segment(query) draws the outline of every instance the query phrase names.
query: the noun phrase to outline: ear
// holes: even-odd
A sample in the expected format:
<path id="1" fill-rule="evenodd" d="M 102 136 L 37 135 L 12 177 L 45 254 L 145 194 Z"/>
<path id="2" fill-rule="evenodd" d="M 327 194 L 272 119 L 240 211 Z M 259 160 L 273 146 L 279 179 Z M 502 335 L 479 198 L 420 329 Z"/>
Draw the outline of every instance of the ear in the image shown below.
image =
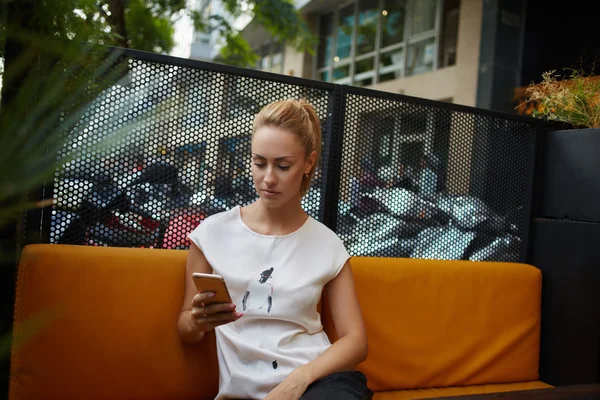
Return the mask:
<path id="1" fill-rule="evenodd" d="M 306 161 L 305 166 L 305 173 L 308 173 L 312 168 L 316 161 L 316 153 L 314 150 L 309 156 Z"/>

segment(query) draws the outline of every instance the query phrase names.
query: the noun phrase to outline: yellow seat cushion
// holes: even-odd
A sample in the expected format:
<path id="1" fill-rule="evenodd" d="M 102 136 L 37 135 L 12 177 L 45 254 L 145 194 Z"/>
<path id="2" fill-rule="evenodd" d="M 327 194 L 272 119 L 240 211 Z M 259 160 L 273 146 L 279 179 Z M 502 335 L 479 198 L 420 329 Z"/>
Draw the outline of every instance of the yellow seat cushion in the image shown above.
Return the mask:
<path id="1" fill-rule="evenodd" d="M 366 376 L 373 391 L 461 386 L 538 381 L 541 311 L 541 272 L 533 266 L 515 263 L 429 260 L 361 257 L 353 257 L 351 261 L 359 301 L 363 312 L 369 343 L 368 359 L 358 367 Z M 325 297 L 323 319 L 329 335 L 335 339 L 334 330 Z"/>
<path id="2" fill-rule="evenodd" d="M 433 398 L 449 396 L 457 396 L 503 392 L 538 389 L 543 389 L 553 387 L 540 381 L 532 381 L 528 382 L 513 383 L 499 384 L 477 385 L 470 386 L 441 388 L 418 389 L 380 392 L 375 393 L 373 400 L 398 400 L 421 399 Z"/>
<path id="3" fill-rule="evenodd" d="M 214 336 L 212 332 L 197 346 L 186 346 L 180 342 L 177 331 L 177 321 L 183 298 L 186 251 L 146 249 L 106 248 L 59 245 L 32 245 L 24 248 L 19 269 L 15 309 L 15 323 L 18 331 L 31 318 L 52 310 L 49 320 L 41 327 L 11 356 L 10 399 L 153 399 L 214 399 L 218 386 L 218 367 Z"/>

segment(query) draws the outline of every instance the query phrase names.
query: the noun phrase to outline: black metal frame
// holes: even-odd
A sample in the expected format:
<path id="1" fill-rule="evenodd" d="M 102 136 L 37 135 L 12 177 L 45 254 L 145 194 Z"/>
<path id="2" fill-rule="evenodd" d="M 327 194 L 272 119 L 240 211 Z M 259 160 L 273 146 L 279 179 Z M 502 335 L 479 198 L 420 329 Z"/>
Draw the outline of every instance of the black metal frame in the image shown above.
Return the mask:
<path id="1" fill-rule="evenodd" d="M 338 177 L 341 169 L 341 165 L 343 145 L 343 123 L 345 116 L 345 105 L 346 97 L 344 88 L 338 88 L 334 92 L 332 99 L 330 100 L 333 105 L 333 110 L 339 110 L 336 117 L 332 121 L 332 132 L 331 136 L 329 168 L 326 189 L 325 198 L 330 200 L 325 202 L 323 220 L 326 225 L 334 231 L 336 230 L 338 207 L 340 181 Z M 335 111 L 332 115 L 336 115 Z"/>
<path id="2" fill-rule="evenodd" d="M 171 65 L 204 70 L 241 76 L 296 85 L 318 89 L 334 91 L 337 85 L 331 83 L 319 81 L 273 73 L 221 64 L 171 56 L 137 50 L 112 47 L 111 49 L 124 57 L 129 57 L 141 60 L 167 65 Z"/>
<path id="3" fill-rule="evenodd" d="M 543 166 L 543 159 L 539 156 L 544 145 L 546 124 L 540 120 L 536 120 L 533 128 L 532 137 L 529 150 L 530 154 L 528 170 L 529 171 L 528 182 L 528 188 L 526 202 L 528 206 L 525 210 L 525 219 L 528 223 L 524 228 L 524 237 L 528 239 L 522 242 L 521 259 L 528 263 L 532 263 L 533 259 L 533 232 L 535 225 L 535 219 L 538 214 L 539 204 L 539 196 L 542 184 L 538 178 L 542 175 L 539 172 Z"/>
<path id="4" fill-rule="evenodd" d="M 336 85 L 334 86 L 346 88 L 346 93 L 390 100 L 401 101 L 439 108 L 443 108 L 455 111 L 470 113 L 490 117 L 496 117 L 504 119 L 525 122 L 533 125 L 541 121 L 533 118 L 494 110 L 483 109 L 464 105 L 439 101 L 396 93 L 380 91 L 367 88 L 342 85 Z"/>

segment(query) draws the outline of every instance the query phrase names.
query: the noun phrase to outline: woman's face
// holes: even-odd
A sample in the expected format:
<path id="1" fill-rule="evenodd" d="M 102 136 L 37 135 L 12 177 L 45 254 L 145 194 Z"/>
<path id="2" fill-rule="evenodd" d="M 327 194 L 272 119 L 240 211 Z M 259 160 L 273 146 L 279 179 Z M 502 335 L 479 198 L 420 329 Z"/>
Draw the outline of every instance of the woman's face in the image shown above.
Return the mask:
<path id="1" fill-rule="evenodd" d="M 300 200 L 300 187 L 304 174 L 310 170 L 316 156 L 314 152 L 307 159 L 304 147 L 293 133 L 276 127 L 264 126 L 256 129 L 252 141 L 252 172 L 254 185 L 261 199 L 267 206 L 276 207 L 286 204 L 292 199 Z"/>

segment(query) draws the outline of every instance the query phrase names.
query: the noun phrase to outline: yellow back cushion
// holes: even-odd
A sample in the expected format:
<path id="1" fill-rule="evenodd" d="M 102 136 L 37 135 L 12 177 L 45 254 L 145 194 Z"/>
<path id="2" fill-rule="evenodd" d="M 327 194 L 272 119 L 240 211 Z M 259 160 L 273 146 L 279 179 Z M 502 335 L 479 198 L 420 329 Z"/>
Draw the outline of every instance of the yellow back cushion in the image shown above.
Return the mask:
<path id="1" fill-rule="evenodd" d="M 15 310 L 15 324 L 34 334 L 11 356 L 10 399 L 152 399 L 214 399 L 218 386 L 218 366 L 213 333 L 196 346 L 184 346 L 179 339 L 176 325 L 183 298 L 186 251 L 147 249 L 102 248 L 59 245 L 36 245 L 27 247 L 22 255 L 19 270 Z M 27 327 L 27 321 L 34 321 L 34 327 Z M 40 317 L 43 324 L 37 327 Z"/>
<path id="2" fill-rule="evenodd" d="M 369 357 L 358 369 L 366 373 L 372 390 L 386 390 L 529 381 L 538 379 L 539 345 L 541 310 L 541 272 L 536 268 L 526 264 L 355 257 L 351 261 L 357 291 L 367 329 L 369 345 Z M 324 323 L 330 336 L 334 336 L 332 322 L 325 302 Z"/>

